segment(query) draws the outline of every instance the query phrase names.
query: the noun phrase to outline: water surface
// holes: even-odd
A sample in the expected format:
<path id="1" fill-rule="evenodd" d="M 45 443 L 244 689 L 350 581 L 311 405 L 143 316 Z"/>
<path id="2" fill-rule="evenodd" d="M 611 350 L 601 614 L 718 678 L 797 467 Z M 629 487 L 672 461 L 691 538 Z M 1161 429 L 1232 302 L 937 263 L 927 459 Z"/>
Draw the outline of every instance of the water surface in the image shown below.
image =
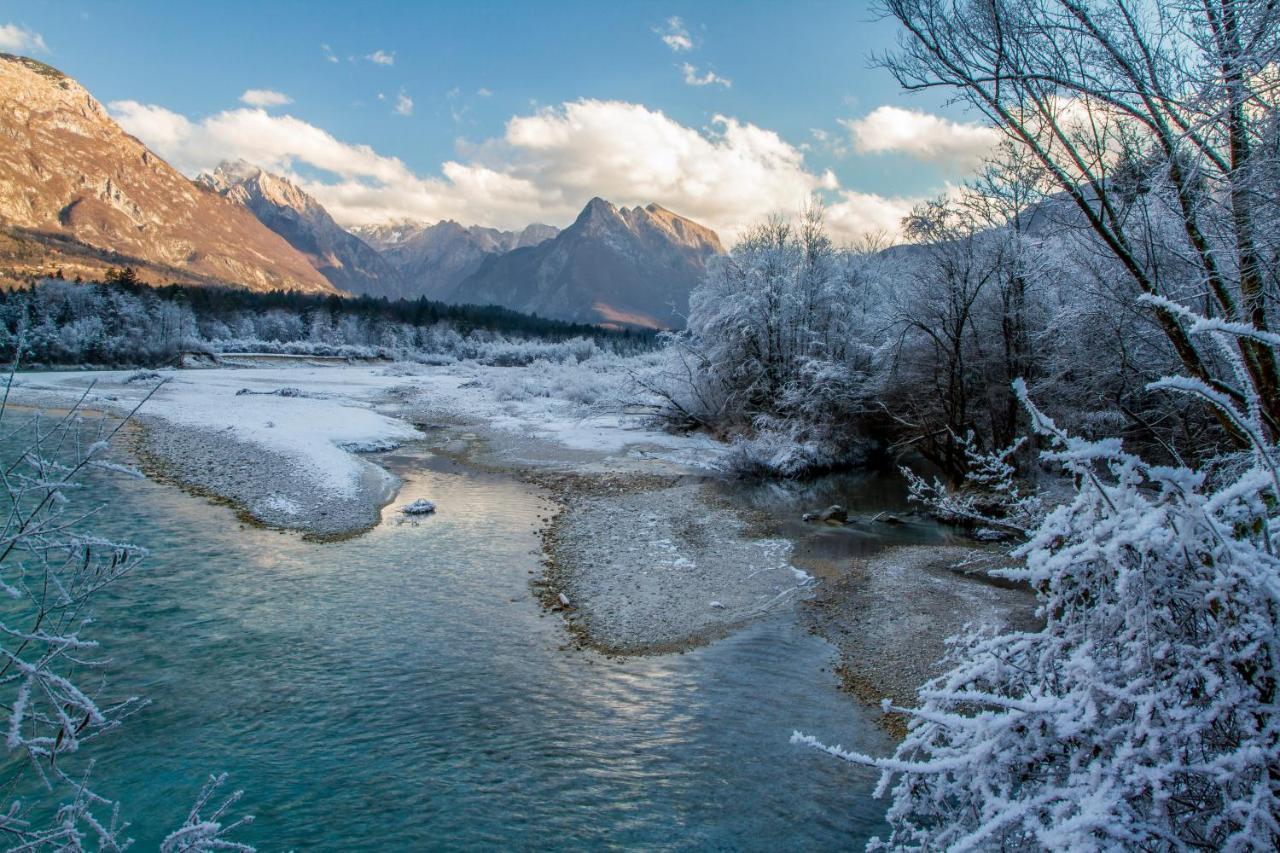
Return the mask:
<path id="1" fill-rule="evenodd" d="M 244 838 L 265 850 L 462 849 L 466 848 L 800 850 L 847 849 L 882 829 L 883 803 L 869 799 L 874 774 L 787 742 L 793 728 L 874 753 L 892 748 L 869 714 L 837 690 L 831 647 L 798 629 L 786 612 L 694 652 L 615 661 L 563 648 L 568 639 L 557 617 L 541 613 L 527 584 L 540 559 L 537 530 L 552 508 L 543 495 L 510 478 L 467 471 L 422 452 L 405 452 L 389 461 L 408 481 L 396 505 L 423 496 L 438 502 L 437 516 L 402 524 L 390 508 L 381 526 L 356 539 L 325 544 L 244 525 L 229 510 L 162 484 L 94 474 L 105 502 L 97 529 L 147 545 L 153 554 L 135 574 L 103 595 L 95 632 L 114 661 L 112 689 L 147 696 L 153 704 L 95 749 L 101 790 L 122 800 L 141 849 L 150 849 L 176 824 L 208 772 L 227 771 L 256 820 Z"/>

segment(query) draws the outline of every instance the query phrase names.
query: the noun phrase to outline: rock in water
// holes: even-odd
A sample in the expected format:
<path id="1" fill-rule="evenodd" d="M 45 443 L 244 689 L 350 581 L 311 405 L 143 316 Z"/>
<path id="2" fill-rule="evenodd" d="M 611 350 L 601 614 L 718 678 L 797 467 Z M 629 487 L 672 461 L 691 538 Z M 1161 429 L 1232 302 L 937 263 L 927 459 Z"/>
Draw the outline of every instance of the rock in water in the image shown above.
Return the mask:
<path id="1" fill-rule="evenodd" d="M 832 505 L 819 514 L 819 520 L 826 522 L 846 523 L 847 519 L 847 514 L 845 509 L 838 505 Z"/>
<path id="2" fill-rule="evenodd" d="M 436 505 L 432 501 L 425 499 L 418 499 L 401 508 L 402 513 L 408 515 L 424 515 L 434 513 L 436 509 Z"/>

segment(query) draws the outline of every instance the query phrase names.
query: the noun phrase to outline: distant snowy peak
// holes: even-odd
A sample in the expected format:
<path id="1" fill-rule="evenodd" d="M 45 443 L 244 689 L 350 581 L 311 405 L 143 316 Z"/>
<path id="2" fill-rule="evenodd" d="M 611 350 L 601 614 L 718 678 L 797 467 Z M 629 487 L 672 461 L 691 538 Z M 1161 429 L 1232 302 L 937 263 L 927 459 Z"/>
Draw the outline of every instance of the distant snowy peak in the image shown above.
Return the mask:
<path id="1" fill-rule="evenodd" d="M 560 229 L 544 224 L 532 224 L 520 231 L 507 231 L 476 225 L 467 226 L 452 220 L 443 220 L 434 224 L 400 222 L 353 228 L 351 232 L 378 250 L 405 283 L 407 295 L 446 298 L 461 280 L 476 270 L 487 257 L 508 252 L 514 249 L 535 246 L 556 236 Z"/>
<path id="2" fill-rule="evenodd" d="M 337 288 L 354 293 L 394 298 L 405 295 L 401 278 L 376 250 L 354 235 L 341 228 L 318 201 L 287 179 L 242 160 L 224 162 L 211 172 L 201 173 L 196 182 L 249 209 L 257 219 L 302 253 L 316 270 Z"/>

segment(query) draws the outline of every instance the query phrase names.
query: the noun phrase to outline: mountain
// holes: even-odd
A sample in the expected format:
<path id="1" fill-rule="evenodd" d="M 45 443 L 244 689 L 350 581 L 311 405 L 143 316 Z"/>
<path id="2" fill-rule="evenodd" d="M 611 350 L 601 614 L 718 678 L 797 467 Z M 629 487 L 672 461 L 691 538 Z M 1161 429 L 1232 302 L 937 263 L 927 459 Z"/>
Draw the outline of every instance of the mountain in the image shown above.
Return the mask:
<path id="1" fill-rule="evenodd" d="M 305 256 L 309 263 L 336 288 L 358 294 L 394 298 L 405 295 L 403 280 L 380 254 L 358 237 L 340 227 L 316 200 L 288 180 L 242 161 L 224 162 L 212 172 L 203 173 L 195 179 L 198 183 L 247 208 L 264 225 Z"/>
<path id="2" fill-rule="evenodd" d="M 57 70 L 29 58 L 0 53 L 0 133 L 5 154 L 0 159 L 0 270 L 16 278 L 62 269 L 67 276 L 99 277 L 108 266 L 133 265 L 145 281 L 196 284 L 232 284 L 255 290 L 335 291 L 295 248 L 258 221 L 248 209 L 190 181 L 122 129 L 81 85 Z"/>
<path id="3" fill-rule="evenodd" d="M 571 226 L 549 241 L 486 258 L 477 270 L 440 297 L 454 303 L 494 304 L 528 313 L 570 321 L 673 329 L 683 325 L 690 292 L 702 278 L 708 260 L 724 251 L 715 232 L 653 203 L 645 207 L 619 208 L 602 199 L 593 198 Z"/>
<path id="4" fill-rule="evenodd" d="M 455 290 L 459 283 L 478 268 L 487 257 L 520 248 L 533 246 L 556 236 L 559 230 L 550 225 L 532 224 L 517 233 L 479 226 L 464 226 L 452 220 L 445 220 L 432 225 L 409 223 L 356 227 L 352 232 L 375 248 L 404 281 L 406 295 L 439 298 Z"/>

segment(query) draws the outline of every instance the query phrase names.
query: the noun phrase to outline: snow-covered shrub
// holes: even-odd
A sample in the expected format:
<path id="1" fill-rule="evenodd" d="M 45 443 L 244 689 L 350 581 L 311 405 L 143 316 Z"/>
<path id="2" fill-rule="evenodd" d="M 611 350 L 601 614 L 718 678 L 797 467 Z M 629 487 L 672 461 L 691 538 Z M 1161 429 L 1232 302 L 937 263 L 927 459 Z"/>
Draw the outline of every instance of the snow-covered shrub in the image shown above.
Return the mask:
<path id="1" fill-rule="evenodd" d="M 1017 477 L 1017 470 L 1011 461 L 1025 443 L 1025 438 L 1020 438 L 1008 447 L 991 453 L 984 453 L 976 449 L 974 437 L 970 434 L 956 441 L 963 447 L 967 460 L 965 479 L 959 488 L 950 488 L 935 476 L 930 482 L 904 465 L 899 469 L 908 483 L 910 501 L 921 505 L 941 521 L 973 528 L 978 531 L 1000 530 L 1024 536 L 1037 529 L 1047 513 L 1042 495 L 1026 492 Z"/>
<path id="2" fill-rule="evenodd" d="M 843 454 L 836 455 L 832 444 L 805 438 L 785 428 L 771 429 L 766 428 L 755 432 L 749 436 L 739 435 L 732 439 L 727 450 L 716 463 L 719 468 L 735 476 L 751 478 L 796 477 L 848 464 L 854 460 Z"/>
<path id="3" fill-rule="evenodd" d="M 125 384 L 129 384 L 137 382 L 150 382 L 162 380 L 162 376 L 159 372 L 151 370 L 139 370 L 132 373 L 124 379 Z"/>
<path id="4" fill-rule="evenodd" d="M 1046 624 L 1039 632 L 995 634 L 974 629 L 952 642 L 948 671 L 920 689 L 918 708 L 893 708 L 911 716 L 907 736 L 891 758 L 877 759 L 824 746 L 798 733 L 792 738 L 883 770 L 877 795 L 892 791 L 891 837 L 877 845 L 895 849 L 1272 850 L 1280 846 L 1280 478 L 1280 448 L 1267 438 L 1260 401 L 1246 396 L 1242 406 L 1201 381 L 1178 376 L 1155 383 L 1156 388 L 1195 395 L 1211 404 L 1252 443 L 1250 464 L 1210 485 L 1203 471 L 1151 464 L 1124 449 L 1117 439 L 1085 440 L 1069 435 L 1030 403 L 1020 382 L 1016 388 L 1047 447 L 1043 458 L 1058 465 L 1077 483 L 1074 498 L 1053 510 L 1018 553 L 1026 563 L 1002 573 L 1035 588 Z M 1248 327 L 1198 318 L 1189 331 L 1214 338 L 1226 354 L 1234 351 L 1228 337 L 1248 336 L 1274 350 L 1280 338 Z M 1236 361 L 1238 384 L 1244 388 L 1246 366 Z"/>
<path id="5" fill-rule="evenodd" d="M 629 377 L 621 367 L 619 359 L 611 356 L 602 356 L 579 362 L 574 360 L 551 362 L 539 359 L 526 366 L 487 374 L 484 380 L 492 389 L 496 399 L 500 401 L 521 401 L 540 398 L 560 400 L 587 406 L 616 406 L 620 404 L 629 385 Z"/>

